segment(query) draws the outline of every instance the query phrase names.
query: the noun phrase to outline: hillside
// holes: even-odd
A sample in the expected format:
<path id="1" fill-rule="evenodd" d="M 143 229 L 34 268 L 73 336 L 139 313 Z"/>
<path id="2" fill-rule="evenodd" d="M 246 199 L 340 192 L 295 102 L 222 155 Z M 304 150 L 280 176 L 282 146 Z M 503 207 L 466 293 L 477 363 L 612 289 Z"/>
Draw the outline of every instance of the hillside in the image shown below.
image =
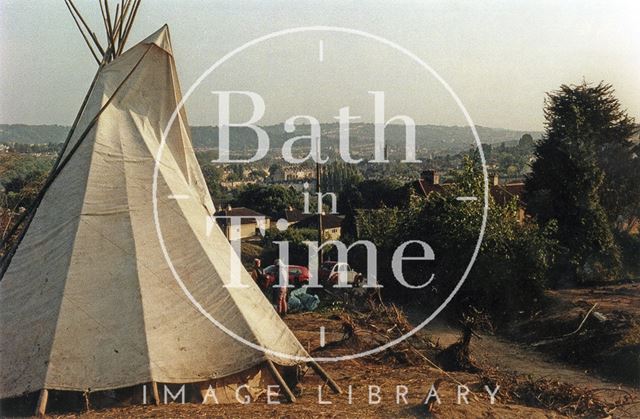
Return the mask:
<path id="1" fill-rule="evenodd" d="M 13 142 L 23 144 L 35 144 L 56 143 L 60 143 L 64 141 L 69 131 L 69 127 L 58 125 L 36 125 L 14 124 L 10 125 L 4 124 L 0 124 L 0 142 L 8 143 Z"/>
<path id="2" fill-rule="evenodd" d="M 433 151 L 453 151 L 465 149 L 474 141 L 469 127 L 429 125 L 418 125 L 416 129 L 416 139 L 418 148 L 428 147 Z M 57 125 L 30 125 L 18 124 L 12 125 L 0 124 L 0 142 L 14 142 L 24 144 L 56 143 L 63 142 L 68 132 L 69 127 Z M 517 140 L 526 132 L 497 128 L 492 128 L 477 126 L 478 133 L 483 143 L 491 144 Z M 352 124 L 350 133 L 352 148 L 371 148 L 374 131 L 374 125 L 368 124 Z M 192 133 L 194 146 L 201 148 L 214 148 L 217 144 L 218 128 L 210 126 L 193 126 Z M 235 128 L 231 130 L 232 139 L 231 146 L 233 150 L 253 149 L 256 145 L 255 134 L 249 128 Z M 263 127 L 269 135 L 271 148 L 280 148 L 286 139 L 304 133 L 304 127 L 299 127 L 295 134 L 284 133 L 283 124 Z M 400 145 L 404 144 L 404 127 L 400 125 L 392 125 L 387 128 L 386 139 L 390 146 Z M 322 133 L 325 144 L 338 143 L 338 124 L 322 124 Z M 542 134 L 538 132 L 528 132 L 537 138 Z"/>
<path id="3" fill-rule="evenodd" d="M 419 125 L 416 128 L 416 144 L 418 148 L 428 147 L 433 151 L 458 151 L 467 149 L 475 140 L 469 127 L 457 126 Z M 541 132 L 531 132 L 476 126 L 477 130 L 482 142 L 486 144 L 491 144 L 509 141 L 517 141 L 524 133 L 530 133 L 535 139 L 541 136 Z M 350 131 L 350 142 L 353 149 L 373 148 L 374 125 L 369 123 L 351 124 Z M 192 128 L 192 135 L 194 146 L 208 148 L 217 146 L 218 128 L 209 126 L 197 126 Z M 245 128 L 236 128 L 231 130 L 232 140 L 231 149 L 237 151 L 256 147 L 255 133 L 251 129 Z M 296 132 L 291 134 L 284 131 L 282 124 L 264 127 L 270 138 L 270 147 L 275 148 L 281 148 L 285 140 L 296 135 L 302 135 L 309 130 L 301 125 Z M 386 130 L 386 141 L 391 146 L 404 146 L 405 128 L 401 125 L 389 125 Z M 338 123 L 321 125 L 323 145 L 338 144 L 339 130 Z"/>

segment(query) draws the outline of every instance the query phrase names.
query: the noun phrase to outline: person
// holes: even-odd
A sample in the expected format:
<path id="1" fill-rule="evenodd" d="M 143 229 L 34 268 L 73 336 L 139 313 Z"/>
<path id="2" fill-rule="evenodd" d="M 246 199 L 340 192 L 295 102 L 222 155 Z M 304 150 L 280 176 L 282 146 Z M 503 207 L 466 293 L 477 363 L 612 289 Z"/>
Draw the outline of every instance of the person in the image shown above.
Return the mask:
<path id="1" fill-rule="evenodd" d="M 264 281 L 264 272 L 262 268 L 261 267 L 261 261 L 259 258 L 255 258 L 257 259 L 254 259 L 254 266 L 251 275 L 253 279 L 264 292 L 265 279 Z"/>
<path id="2" fill-rule="evenodd" d="M 275 264 L 278 268 L 278 283 L 273 285 L 279 289 L 275 292 L 276 302 L 275 306 L 277 311 L 280 315 L 284 317 L 287 313 L 288 306 L 287 302 L 288 280 L 288 276 L 287 267 L 280 259 L 276 259 Z"/>
<path id="3" fill-rule="evenodd" d="M 261 260 L 257 258 L 254 261 L 254 267 L 251 272 L 251 276 L 266 297 L 270 302 L 273 300 L 274 290 L 270 285 L 271 285 L 261 266 Z"/>

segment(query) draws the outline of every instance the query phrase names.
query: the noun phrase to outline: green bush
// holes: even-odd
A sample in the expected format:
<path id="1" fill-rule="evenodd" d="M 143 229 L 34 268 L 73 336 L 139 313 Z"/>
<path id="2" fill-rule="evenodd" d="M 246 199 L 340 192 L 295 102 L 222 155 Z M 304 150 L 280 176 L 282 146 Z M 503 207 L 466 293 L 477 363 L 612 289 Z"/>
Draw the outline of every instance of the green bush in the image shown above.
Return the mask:
<path id="1" fill-rule="evenodd" d="M 317 230 L 313 229 L 296 229 L 292 228 L 284 231 L 280 231 L 276 229 L 272 229 L 267 231 L 264 239 L 265 245 L 262 257 L 267 264 L 271 264 L 275 259 L 279 258 L 278 251 L 279 253 L 277 241 L 285 241 L 289 243 L 289 264 L 308 266 L 308 248 L 304 241 L 318 241 L 318 235 Z"/>
<path id="2" fill-rule="evenodd" d="M 440 304 L 452 291 L 462 276 L 474 252 L 482 221 L 483 200 L 459 201 L 458 196 L 483 196 L 483 177 L 476 164 L 468 158 L 462 170 L 454 174 L 455 183 L 440 193 L 431 194 L 427 200 L 413 197 L 406 208 L 389 208 L 357 212 L 358 238 L 372 241 L 378 248 L 378 263 L 379 281 L 384 287 L 383 292 L 387 298 L 415 301 L 417 297 L 433 307 Z M 470 306 L 488 313 L 498 320 L 505 320 L 514 312 L 531 310 L 542 295 L 547 283 L 548 272 L 557 249 L 556 243 L 552 236 L 554 232 L 553 222 L 544 230 L 531 223 L 518 223 L 516 200 L 506 205 L 499 205 L 489 198 L 488 217 L 483 239 L 475 263 L 452 305 L 458 312 L 467 310 Z M 434 262 L 419 261 L 404 263 L 404 274 L 408 284 L 421 285 L 434 273 L 436 278 L 430 285 L 420 290 L 411 290 L 398 284 L 390 270 L 392 255 L 396 248 L 407 240 L 422 240 L 431 246 L 435 254 Z M 360 260 L 352 263 L 358 267 L 364 263 Z"/>
<path id="3" fill-rule="evenodd" d="M 623 265 L 623 270 L 628 279 L 640 279 L 640 234 L 632 234 L 626 231 L 616 232 L 616 240 L 619 244 L 621 250 Z"/>

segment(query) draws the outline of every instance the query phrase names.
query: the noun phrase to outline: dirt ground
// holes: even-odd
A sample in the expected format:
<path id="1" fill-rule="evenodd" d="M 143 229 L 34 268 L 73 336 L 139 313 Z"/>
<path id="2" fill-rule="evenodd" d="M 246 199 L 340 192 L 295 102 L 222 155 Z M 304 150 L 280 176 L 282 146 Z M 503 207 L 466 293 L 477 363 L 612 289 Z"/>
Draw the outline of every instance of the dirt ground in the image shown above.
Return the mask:
<path id="1" fill-rule="evenodd" d="M 115 417 L 379 417 L 495 417 L 540 418 L 573 417 L 636 417 L 628 408 L 637 401 L 637 395 L 621 391 L 594 388 L 586 389 L 556 381 L 514 374 L 484 364 L 484 357 L 480 350 L 474 356 L 476 366 L 473 371 L 443 371 L 437 364 L 438 355 L 448 343 L 435 343 L 433 331 L 420 332 L 407 341 L 381 353 L 367 357 L 337 362 L 326 362 L 321 365 L 342 388 L 342 394 L 333 394 L 325 382 L 309 368 L 303 380 L 303 392 L 295 404 L 286 403 L 282 398 L 279 404 L 267 404 L 264 396 L 251 404 L 205 405 L 195 403 L 160 405 L 138 405 L 72 413 L 48 412 L 54 417 L 110 418 Z M 325 357 L 351 354 L 401 335 L 410 326 L 399 309 L 388 306 L 367 312 L 349 312 L 339 308 L 321 312 L 289 315 L 285 319 L 300 341 L 314 357 Z M 457 398 L 459 384 L 469 388 L 468 405 Z M 432 397 L 429 406 L 423 403 L 433 385 L 436 390 L 441 404 Z M 493 404 L 485 386 L 491 391 L 500 385 Z M 321 346 L 320 327 L 324 327 L 325 346 Z"/>
<path id="2" fill-rule="evenodd" d="M 225 405 L 174 404 L 161 406 L 138 406 L 89 412 L 76 415 L 54 416 L 59 417 L 107 418 L 114 417 L 294 417 L 298 418 L 325 417 L 423 417 L 428 415 L 427 408 L 422 402 L 430 387 L 438 378 L 443 378 L 440 373 L 427 367 L 410 367 L 399 370 L 387 367 L 377 367 L 354 362 L 326 365 L 326 369 L 344 390 L 342 395 L 333 394 L 312 372 L 305 380 L 303 395 L 293 404 L 268 405 L 263 399 L 248 405 L 235 404 Z M 488 395 L 482 390 L 477 377 L 465 374 L 454 374 L 455 378 L 468 384 L 475 395 L 469 397 L 469 405 L 456 405 L 456 385 L 448 380 L 437 388 L 442 404 L 435 407 L 433 413 L 435 417 L 520 417 L 543 418 L 563 417 L 563 415 L 548 409 L 533 408 L 525 406 L 497 401 L 493 407 L 490 403 Z M 368 404 L 368 388 L 370 384 L 380 386 L 381 403 L 377 404 Z M 407 404 L 400 398 L 400 404 L 396 403 L 396 385 L 404 385 L 408 387 Z M 322 401 L 329 404 L 319 404 L 318 386 L 322 387 Z M 352 404 L 349 403 L 348 388 L 352 384 Z"/>
<path id="3" fill-rule="evenodd" d="M 459 342 L 461 331 L 441 323 L 431 324 L 411 338 L 382 352 L 365 357 L 337 362 L 323 362 L 322 366 L 344 391 L 335 395 L 321 378 L 309 369 L 303 379 L 303 392 L 294 404 L 275 398 L 280 404 L 267 404 L 265 395 L 250 404 L 206 405 L 195 403 L 159 405 L 137 405 L 87 411 L 83 408 L 73 413 L 50 406 L 49 414 L 54 417 L 110 418 L 115 417 L 423 417 L 508 417 L 525 418 L 586 417 L 640 417 L 640 394 L 636 388 L 600 380 L 585 371 L 545 359 L 546 345 L 534 344 L 554 336 L 563 336 L 578 328 L 587 316 L 579 331 L 563 338 L 562 342 L 590 338 L 594 331 L 602 333 L 601 322 L 607 323 L 608 336 L 617 336 L 614 345 L 626 345 L 629 341 L 628 326 L 637 320 L 640 309 L 637 285 L 629 284 L 595 289 L 554 291 L 549 293 L 552 304 L 547 311 L 516 323 L 519 343 L 481 333 L 471 341 L 470 365 L 459 370 L 445 367 L 441 361 L 443 350 Z M 377 346 L 402 335 L 412 328 L 403 311 L 392 305 L 374 305 L 367 308 L 328 306 L 320 312 L 288 315 L 285 320 L 305 348 L 316 358 L 348 355 Z M 457 398 L 460 384 L 469 388 L 468 404 Z M 429 406 L 423 402 L 433 386 L 436 390 L 441 404 L 432 397 Z M 591 343 L 591 350 L 606 354 L 605 346 Z M 493 390 L 499 385 L 493 405 L 487 390 Z M 595 311 L 607 320 L 591 319 Z M 1 416 L 10 416 L 9 412 L 3 411 Z M 586 315 L 597 301 L 596 308 Z"/>
<path id="4" fill-rule="evenodd" d="M 566 289 L 547 292 L 549 302 L 545 309 L 528 318 L 514 322 L 507 334 L 512 339 L 526 344 L 563 362 L 574 365 L 612 380 L 636 387 L 640 387 L 640 283 L 631 283 L 588 288 Z"/>

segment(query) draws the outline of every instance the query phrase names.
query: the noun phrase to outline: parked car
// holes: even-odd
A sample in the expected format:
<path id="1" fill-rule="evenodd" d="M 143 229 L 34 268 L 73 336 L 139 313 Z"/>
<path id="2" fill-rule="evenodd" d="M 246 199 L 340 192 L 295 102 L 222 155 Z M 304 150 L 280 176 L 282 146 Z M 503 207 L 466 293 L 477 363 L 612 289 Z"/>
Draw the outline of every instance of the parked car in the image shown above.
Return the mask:
<path id="1" fill-rule="evenodd" d="M 347 283 L 351 285 L 359 285 L 364 279 L 363 275 L 353 270 L 347 263 L 331 261 L 325 261 L 320 267 L 319 272 L 319 276 L 321 283 L 329 285 L 334 285 L 338 283 L 339 275 L 342 272 L 346 273 Z"/>
<path id="2" fill-rule="evenodd" d="M 308 284 L 310 277 L 310 273 L 307 267 L 296 265 L 288 265 L 289 279 L 290 284 L 297 286 L 304 285 Z M 266 279 L 266 287 L 271 286 L 278 282 L 278 266 L 274 265 L 271 265 L 264 269 L 264 275 Z"/>

